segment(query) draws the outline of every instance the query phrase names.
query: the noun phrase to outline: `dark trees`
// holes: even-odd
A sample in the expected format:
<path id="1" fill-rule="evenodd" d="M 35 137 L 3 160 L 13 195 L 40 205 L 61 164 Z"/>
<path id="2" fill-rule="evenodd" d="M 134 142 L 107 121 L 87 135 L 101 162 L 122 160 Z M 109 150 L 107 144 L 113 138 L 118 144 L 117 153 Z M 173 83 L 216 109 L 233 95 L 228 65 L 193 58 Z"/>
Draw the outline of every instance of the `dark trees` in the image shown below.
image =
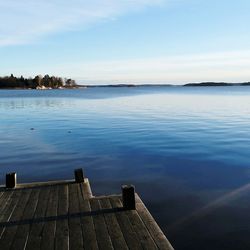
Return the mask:
<path id="1" fill-rule="evenodd" d="M 51 76 L 50 77 L 47 73 L 44 77 L 40 75 L 35 76 L 34 78 L 30 78 L 26 79 L 22 76 L 20 78 L 16 77 L 12 74 L 11 75 L 11 76 L 0 77 L 0 88 L 29 88 L 33 89 L 38 88 L 42 88 L 43 86 L 47 88 L 59 88 L 64 86 L 67 87 L 75 87 L 76 85 L 75 81 L 71 79 L 65 79 L 65 84 L 61 77 Z"/>

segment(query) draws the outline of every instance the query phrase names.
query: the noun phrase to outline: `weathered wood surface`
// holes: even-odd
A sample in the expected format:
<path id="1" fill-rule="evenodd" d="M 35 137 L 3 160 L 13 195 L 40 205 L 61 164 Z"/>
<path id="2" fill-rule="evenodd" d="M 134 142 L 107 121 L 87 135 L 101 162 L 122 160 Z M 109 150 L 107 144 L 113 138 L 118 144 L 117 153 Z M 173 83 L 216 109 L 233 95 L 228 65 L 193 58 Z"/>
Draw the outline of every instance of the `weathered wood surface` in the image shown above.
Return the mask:
<path id="1" fill-rule="evenodd" d="M 173 248 L 152 217 L 137 194 L 136 196 L 136 210 L 124 210 L 122 204 L 122 196 L 120 195 L 93 197 L 88 179 L 85 179 L 84 183 L 77 183 L 73 181 L 63 181 L 40 183 L 22 184 L 18 184 L 15 189 L 10 189 L 0 188 L 0 250 L 16 249 L 25 250 L 56 250 L 105 249 L 161 249 L 172 250 Z"/>

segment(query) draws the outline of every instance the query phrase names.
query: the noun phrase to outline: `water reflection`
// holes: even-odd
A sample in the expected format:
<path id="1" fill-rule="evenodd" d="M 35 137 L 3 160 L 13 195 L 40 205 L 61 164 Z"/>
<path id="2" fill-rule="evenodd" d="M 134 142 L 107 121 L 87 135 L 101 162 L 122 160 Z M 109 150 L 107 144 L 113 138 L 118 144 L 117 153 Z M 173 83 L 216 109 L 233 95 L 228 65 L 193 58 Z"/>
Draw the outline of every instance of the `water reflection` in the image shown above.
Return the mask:
<path id="1" fill-rule="evenodd" d="M 37 109 L 39 108 L 43 109 L 52 108 L 67 107 L 71 104 L 67 102 L 67 101 L 59 99 L 48 99 L 40 98 L 38 99 L 34 98 L 26 99 L 28 98 L 23 99 L 15 98 L 11 100 L 6 99 L 2 99 L 0 102 L 0 109 L 16 110 L 17 109 Z"/>

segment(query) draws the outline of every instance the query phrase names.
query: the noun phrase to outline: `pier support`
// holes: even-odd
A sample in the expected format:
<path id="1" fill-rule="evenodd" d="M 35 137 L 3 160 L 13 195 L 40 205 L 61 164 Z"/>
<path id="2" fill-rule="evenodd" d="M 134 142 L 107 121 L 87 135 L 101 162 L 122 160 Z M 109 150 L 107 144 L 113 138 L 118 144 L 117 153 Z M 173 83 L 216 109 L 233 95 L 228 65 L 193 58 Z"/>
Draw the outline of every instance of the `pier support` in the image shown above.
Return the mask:
<path id="1" fill-rule="evenodd" d="M 16 186 L 16 174 L 17 173 L 14 172 L 6 174 L 6 188 L 15 188 Z"/>
<path id="2" fill-rule="evenodd" d="M 75 177 L 75 181 L 78 183 L 84 182 L 84 178 L 83 169 L 81 168 L 79 169 L 75 169 L 74 172 Z"/>
<path id="3" fill-rule="evenodd" d="M 123 208 L 127 210 L 132 210 L 136 209 L 135 202 L 135 187 L 132 185 L 122 185 L 122 196 L 123 204 Z"/>

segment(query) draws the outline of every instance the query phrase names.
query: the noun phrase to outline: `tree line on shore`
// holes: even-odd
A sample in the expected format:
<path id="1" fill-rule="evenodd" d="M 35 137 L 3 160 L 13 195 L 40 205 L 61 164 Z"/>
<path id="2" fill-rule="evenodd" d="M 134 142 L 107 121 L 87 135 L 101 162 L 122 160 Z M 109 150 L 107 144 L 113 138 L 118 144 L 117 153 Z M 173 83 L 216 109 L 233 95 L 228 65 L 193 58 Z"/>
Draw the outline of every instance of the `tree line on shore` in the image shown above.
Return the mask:
<path id="1" fill-rule="evenodd" d="M 20 88 L 25 89 L 54 88 L 60 88 L 64 87 L 68 88 L 72 88 L 77 86 L 75 80 L 71 79 L 54 76 L 50 76 L 47 74 L 43 76 L 39 75 L 38 75 L 33 78 L 24 78 L 23 76 L 19 77 L 16 77 L 12 74 L 9 76 L 0 77 L 0 88 Z"/>

